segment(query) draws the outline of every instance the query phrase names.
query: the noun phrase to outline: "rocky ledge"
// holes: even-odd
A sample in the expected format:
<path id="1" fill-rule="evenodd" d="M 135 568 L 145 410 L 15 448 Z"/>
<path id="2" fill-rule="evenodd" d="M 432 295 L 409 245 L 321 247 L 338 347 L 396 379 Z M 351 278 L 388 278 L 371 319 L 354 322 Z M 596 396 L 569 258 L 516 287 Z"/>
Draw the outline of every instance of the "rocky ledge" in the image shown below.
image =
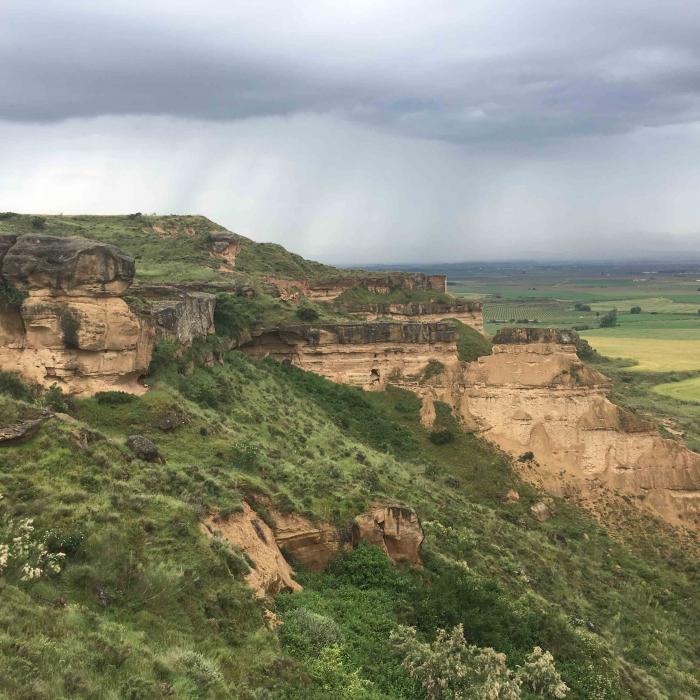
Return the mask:
<path id="1" fill-rule="evenodd" d="M 697 529 L 700 524 L 700 456 L 675 441 L 663 438 L 654 425 L 610 401 L 610 380 L 581 361 L 575 352 L 580 340 L 575 332 L 552 329 L 517 328 L 500 330 L 494 338 L 493 354 L 482 357 L 448 375 L 436 375 L 432 386 L 421 386 L 426 420 L 435 415 L 430 406 L 437 399 L 449 403 L 466 428 L 478 432 L 520 461 L 516 461 L 524 477 L 555 494 L 576 494 L 595 510 L 595 495 L 601 488 L 634 499 L 671 523 Z"/>
<path id="2" fill-rule="evenodd" d="M 159 292 L 131 290 L 135 268 L 134 260 L 113 246 L 80 238 L 36 235 L 0 236 L 0 369 L 18 372 L 25 380 L 47 387 L 56 383 L 66 392 L 89 394 L 111 389 L 140 393 L 144 390 L 137 381 L 149 366 L 154 343 L 157 339 L 172 338 L 184 343 L 213 331 L 214 298 L 209 295 L 168 288 Z"/>
<path id="3" fill-rule="evenodd" d="M 376 320 L 384 317 L 396 321 L 410 321 L 435 322 L 447 319 L 457 320 L 483 333 L 483 317 L 482 306 L 480 302 L 456 299 L 447 301 L 361 304 L 346 306 L 348 313 L 361 315 L 368 320 Z"/>
<path id="4" fill-rule="evenodd" d="M 348 324 L 324 324 L 312 326 L 294 325 L 261 331 L 240 349 L 251 357 L 271 357 L 279 361 L 289 362 L 301 368 L 318 373 L 334 381 L 356 385 L 369 389 L 381 389 L 390 381 L 397 383 L 420 375 L 432 360 L 447 365 L 459 364 L 456 346 L 457 335 L 454 324 L 448 322 L 428 323 L 402 323 L 371 322 Z"/>

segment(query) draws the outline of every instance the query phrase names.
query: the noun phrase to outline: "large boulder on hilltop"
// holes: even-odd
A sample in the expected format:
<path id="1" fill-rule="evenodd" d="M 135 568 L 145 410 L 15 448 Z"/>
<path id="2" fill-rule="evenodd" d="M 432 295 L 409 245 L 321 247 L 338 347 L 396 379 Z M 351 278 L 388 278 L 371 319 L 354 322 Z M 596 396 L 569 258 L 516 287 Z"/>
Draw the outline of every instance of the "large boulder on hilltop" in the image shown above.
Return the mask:
<path id="1" fill-rule="evenodd" d="M 18 236 L 9 247 L 6 240 L 0 243 L 1 276 L 21 289 L 36 290 L 46 290 L 55 294 L 92 295 L 120 295 L 132 284 L 135 270 L 134 259 L 111 245 L 76 237 L 61 237 L 29 234 Z M 6 248 L 3 256 L 2 249 Z"/>
<path id="2" fill-rule="evenodd" d="M 355 518 L 352 528 L 352 545 L 357 546 L 361 541 L 380 547 L 393 562 L 406 562 L 416 565 L 420 564 L 419 548 L 424 538 L 424 534 L 418 517 L 414 509 L 403 506 L 384 504 L 377 504 Z"/>

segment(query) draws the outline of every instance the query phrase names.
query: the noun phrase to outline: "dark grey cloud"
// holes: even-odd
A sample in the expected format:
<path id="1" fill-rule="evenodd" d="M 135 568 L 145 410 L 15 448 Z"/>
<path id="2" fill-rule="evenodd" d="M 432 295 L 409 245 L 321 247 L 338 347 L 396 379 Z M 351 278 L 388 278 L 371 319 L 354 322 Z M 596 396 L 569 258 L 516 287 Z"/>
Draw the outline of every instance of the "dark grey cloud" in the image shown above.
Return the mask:
<path id="1" fill-rule="evenodd" d="M 495 0 L 475 2 L 383 0 L 349 3 L 260 0 L 256 2 L 132 0 L 4 0 L 0 5 L 0 119 L 30 122 L 107 115 L 165 115 L 215 121 L 305 113 L 320 114 L 379 126 L 404 134 L 453 142 L 496 144 L 509 147 L 590 135 L 624 133 L 643 127 L 690 123 L 700 118 L 700 4 L 686 0 L 607 0 Z"/>

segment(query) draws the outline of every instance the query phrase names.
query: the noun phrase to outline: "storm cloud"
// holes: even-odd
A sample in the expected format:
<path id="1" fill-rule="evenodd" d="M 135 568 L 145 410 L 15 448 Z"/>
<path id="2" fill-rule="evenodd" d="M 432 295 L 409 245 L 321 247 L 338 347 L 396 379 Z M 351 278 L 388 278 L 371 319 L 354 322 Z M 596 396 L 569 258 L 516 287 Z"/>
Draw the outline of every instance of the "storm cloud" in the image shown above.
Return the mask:
<path id="1" fill-rule="evenodd" d="M 632 249 L 650 254 L 670 249 L 700 252 L 698 188 L 700 184 L 700 4 L 689 2 L 549 0 L 315 2 L 150 1 L 6 0 L 0 4 L 0 208 L 39 211 L 197 211 L 256 238 L 276 240 L 310 255 L 343 262 L 438 260 L 505 257 L 626 255 Z"/>

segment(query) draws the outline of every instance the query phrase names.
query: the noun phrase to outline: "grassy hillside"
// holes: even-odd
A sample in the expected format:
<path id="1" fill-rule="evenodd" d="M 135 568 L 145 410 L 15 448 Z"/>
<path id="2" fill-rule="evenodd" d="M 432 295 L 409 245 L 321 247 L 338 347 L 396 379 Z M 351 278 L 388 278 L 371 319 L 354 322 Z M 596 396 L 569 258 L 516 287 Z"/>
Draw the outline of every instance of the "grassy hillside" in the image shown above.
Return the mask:
<path id="1" fill-rule="evenodd" d="M 273 275 L 293 279 L 342 274 L 337 268 L 304 259 L 276 244 L 255 242 L 243 236 L 239 236 L 242 247 L 236 261 L 235 273 L 220 270 L 223 261 L 211 256 L 210 234 L 226 232 L 225 228 L 202 216 L 132 214 L 120 216 L 69 215 L 49 216 L 19 215 L 9 212 L 0 214 L 0 233 L 39 233 L 61 236 L 81 236 L 116 245 L 137 259 L 137 280 L 144 282 L 205 282 L 224 281 L 243 275 Z"/>
<path id="2" fill-rule="evenodd" d="M 412 394 L 396 389 L 371 395 L 271 361 L 255 362 L 236 352 L 226 353 L 221 363 L 210 363 L 212 345 L 202 344 L 178 358 L 169 345 L 161 346 L 154 360 L 150 392 L 140 398 L 99 397 L 63 404 L 59 395 L 22 402 L 6 380 L 0 422 L 11 423 L 43 401 L 70 413 L 72 418 L 52 418 L 28 442 L 0 447 L 0 528 L 30 517 L 49 551 L 66 553 L 61 572 L 29 582 L 9 568 L 0 580 L 0 698 L 94 697 L 99 698 L 417 698 L 422 693 L 402 668 L 388 636 L 399 624 L 415 625 L 421 638 L 434 639 L 437 629 L 462 624 L 469 641 L 507 653 L 510 664 L 520 663 L 535 644 L 549 650 L 575 698 L 693 698 L 698 696 L 698 563 L 696 545 L 681 541 L 655 521 L 627 512 L 629 536 L 612 537 L 583 512 L 562 501 L 553 501 L 554 517 L 543 524 L 532 519 L 528 508 L 542 496 L 517 480 L 506 457 L 471 435 L 457 431 L 446 407 L 439 407 L 442 426 L 453 438 L 436 445 L 419 421 L 419 403 Z M 216 546 L 199 531 L 198 522 L 210 509 L 234 513 L 251 494 L 266 494 L 276 507 L 345 525 L 374 499 L 398 499 L 416 508 L 426 529 L 422 570 L 393 567 L 375 549 L 363 547 L 339 558 L 325 574 L 299 573 L 305 590 L 270 602 L 285 625 L 271 632 L 263 623 L 264 608 L 241 582 L 248 565 L 237 551 Z M 168 461 L 155 465 L 134 459 L 123 443 L 134 432 L 152 438 Z M 520 492 L 520 501 L 505 505 L 502 497 L 511 486 Z M 166 416 L 176 429 L 162 430 Z"/>

